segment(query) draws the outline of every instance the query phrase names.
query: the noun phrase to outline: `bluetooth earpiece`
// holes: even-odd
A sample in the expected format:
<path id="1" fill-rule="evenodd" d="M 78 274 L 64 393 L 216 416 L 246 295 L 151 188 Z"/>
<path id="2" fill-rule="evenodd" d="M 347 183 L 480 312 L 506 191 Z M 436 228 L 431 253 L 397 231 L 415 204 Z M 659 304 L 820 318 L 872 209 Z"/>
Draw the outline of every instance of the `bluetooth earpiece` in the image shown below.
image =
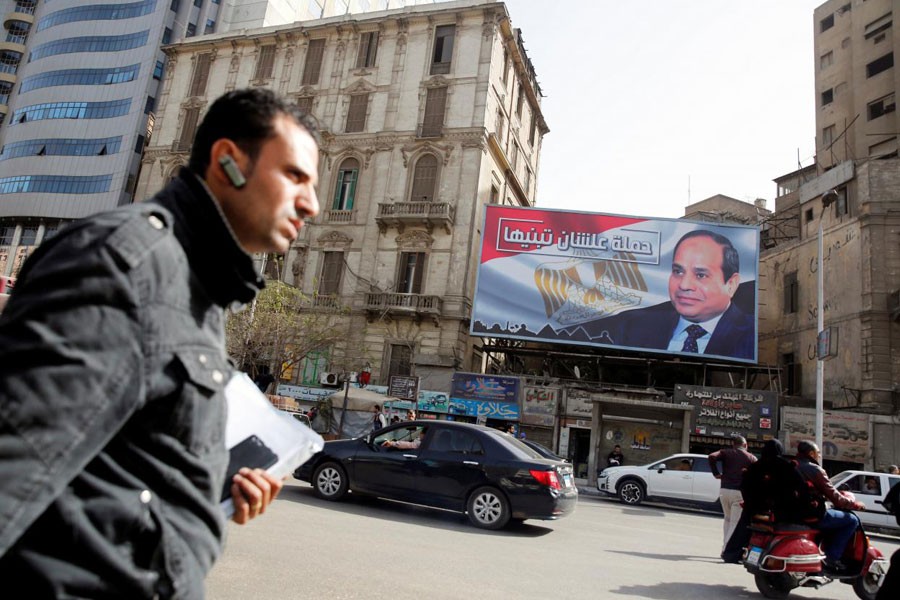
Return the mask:
<path id="1" fill-rule="evenodd" d="M 219 162 L 229 180 L 235 188 L 241 188 L 246 184 L 246 180 L 232 156 L 226 154 L 219 158 Z"/>

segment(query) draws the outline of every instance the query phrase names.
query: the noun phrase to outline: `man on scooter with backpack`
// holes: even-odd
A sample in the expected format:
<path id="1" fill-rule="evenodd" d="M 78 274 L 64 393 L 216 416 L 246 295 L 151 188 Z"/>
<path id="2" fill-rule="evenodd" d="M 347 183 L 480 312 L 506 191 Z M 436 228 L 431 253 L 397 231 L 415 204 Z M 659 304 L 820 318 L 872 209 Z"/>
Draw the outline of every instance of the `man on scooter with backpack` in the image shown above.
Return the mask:
<path id="1" fill-rule="evenodd" d="M 858 517 L 850 510 L 865 510 L 865 505 L 859 501 L 851 500 L 837 491 L 831 483 L 826 473 L 819 463 L 821 459 L 820 450 L 814 442 L 804 440 L 799 443 L 797 449 L 798 470 L 811 486 L 813 494 L 818 496 L 817 500 L 824 507 L 825 500 L 830 501 L 835 507 L 822 511 L 816 527 L 825 532 L 824 551 L 826 557 L 824 563 L 825 571 L 834 574 L 843 574 L 848 568 L 840 561 L 846 547 L 860 523 Z"/>

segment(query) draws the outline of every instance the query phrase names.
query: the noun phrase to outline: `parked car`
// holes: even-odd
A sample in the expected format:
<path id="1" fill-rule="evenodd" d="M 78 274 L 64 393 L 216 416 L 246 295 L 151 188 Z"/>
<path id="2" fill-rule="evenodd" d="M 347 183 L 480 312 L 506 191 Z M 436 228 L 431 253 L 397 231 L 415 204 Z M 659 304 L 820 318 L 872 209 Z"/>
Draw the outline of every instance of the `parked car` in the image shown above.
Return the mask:
<path id="1" fill-rule="evenodd" d="M 545 446 L 537 442 L 535 442 L 526 438 L 517 440 L 524 444 L 539 454 L 543 457 L 558 461 L 569 462 L 566 458 L 561 457 Z"/>
<path id="2" fill-rule="evenodd" d="M 843 471 L 830 478 L 835 488 L 845 485 L 847 489 L 853 493 L 857 500 L 867 505 L 865 511 L 855 511 L 865 527 L 873 527 L 890 529 L 894 532 L 900 531 L 900 527 L 894 516 L 887 512 L 882 504 L 885 496 L 894 485 L 900 484 L 900 475 L 892 475 L 885 473 L 862 471 Z"/>
<path id="3" fill-rule="evenodd" d="M 620 466 L 608 467 L 602 471 L 598 477 L 598 488 L 601 492 L 618 497 L 623 503 L 636 505 L 646 500 L 693 504 L 716 510 L 720 507 L 718 500 L 720 485 L 719 481 L 712 476 L 707 456 L 699 454 L 676 454 L 644 466 Z"/>
<path id="4" fill-rule="evenodd" d="M 510 522 L 528 519 L 556 519 L 571 513 L 575 508 L 578 494 L 570 464 L 545 458 L 505 433 L 483 426 L 447 421 L 415 421 L 395 424 L 355 439 L 325 442 L 326 447 L 294 472 L 294 477 L 312 484 L 316 495 L 327 500 L 341 500 L 349 491 L 467 513 L 471 524 L 488 529 L 500 529 Z"/>

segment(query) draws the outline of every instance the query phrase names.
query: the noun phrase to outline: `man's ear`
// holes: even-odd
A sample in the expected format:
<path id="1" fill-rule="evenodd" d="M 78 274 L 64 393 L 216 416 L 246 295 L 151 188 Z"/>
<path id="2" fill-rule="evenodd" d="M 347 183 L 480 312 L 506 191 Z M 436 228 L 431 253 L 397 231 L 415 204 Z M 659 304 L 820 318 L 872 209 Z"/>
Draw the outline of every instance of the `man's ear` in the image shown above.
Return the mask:
<path id="1" fill-rule="evenodd" d="M 243 174 L 247 174 L 247 157 L 241 150 L 232 140 L 226 138 L 222 138 L 215 141 L 211 147 L 210 158 L 210 162 L 208 166 L 205 179 L 208 183 L 215 182 L 221 185 L 235 187 L 234 181 L 229 175 L 225 165 L 231 162 L 225 157 L 230 157 L 237 168 L 239 173 Z"/>
<path id="2" fill-rule="evenodd" d="M 730 297 L 733 297 L 740 283 L 740 277 L 738 273 L 734 273 L 729 279 L 726 283 L 726 289 Z"/>

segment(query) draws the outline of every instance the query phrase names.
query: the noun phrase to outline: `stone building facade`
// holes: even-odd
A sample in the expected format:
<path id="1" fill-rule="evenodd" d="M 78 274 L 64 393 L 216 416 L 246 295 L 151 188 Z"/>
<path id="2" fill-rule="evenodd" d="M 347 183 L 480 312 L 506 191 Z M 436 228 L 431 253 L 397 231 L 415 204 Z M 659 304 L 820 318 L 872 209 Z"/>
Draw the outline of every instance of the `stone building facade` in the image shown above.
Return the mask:
<path id="1" fill-rule="evenodd" d="M 273 27 L 199 38 L 169 47 L 156 128 L 144 157 L 136 198 L 148 198 L 186 163 L 194 130 L 210 102 L 226 91 L 247 86 L 267 86 L 292 99 L 316 118 L 322 131 L 319 195 L 322 215 L 310 222 L 284 259 L 281 277 L 312 297 L 316 310 L 340 312 L 338 325 L 345 333 L 329 354 L 295 370 L 293 383 L 317 383 L 322 373 L 372 370 L 372 383 L 386 383 L 390 374 L 420 375 L 422 389 L 447 390 L 454 370 L 481 370 L 481 358 L 474 350 L 468 332 L 484 205 L 494 202 L 530 207 L 534 202 L 542 136 L 549 132 L 540 109 L 541 93 L 520 32 L 513 29 L 504 3 L 464 0 L 310 21 L 288 27 Z"/>

